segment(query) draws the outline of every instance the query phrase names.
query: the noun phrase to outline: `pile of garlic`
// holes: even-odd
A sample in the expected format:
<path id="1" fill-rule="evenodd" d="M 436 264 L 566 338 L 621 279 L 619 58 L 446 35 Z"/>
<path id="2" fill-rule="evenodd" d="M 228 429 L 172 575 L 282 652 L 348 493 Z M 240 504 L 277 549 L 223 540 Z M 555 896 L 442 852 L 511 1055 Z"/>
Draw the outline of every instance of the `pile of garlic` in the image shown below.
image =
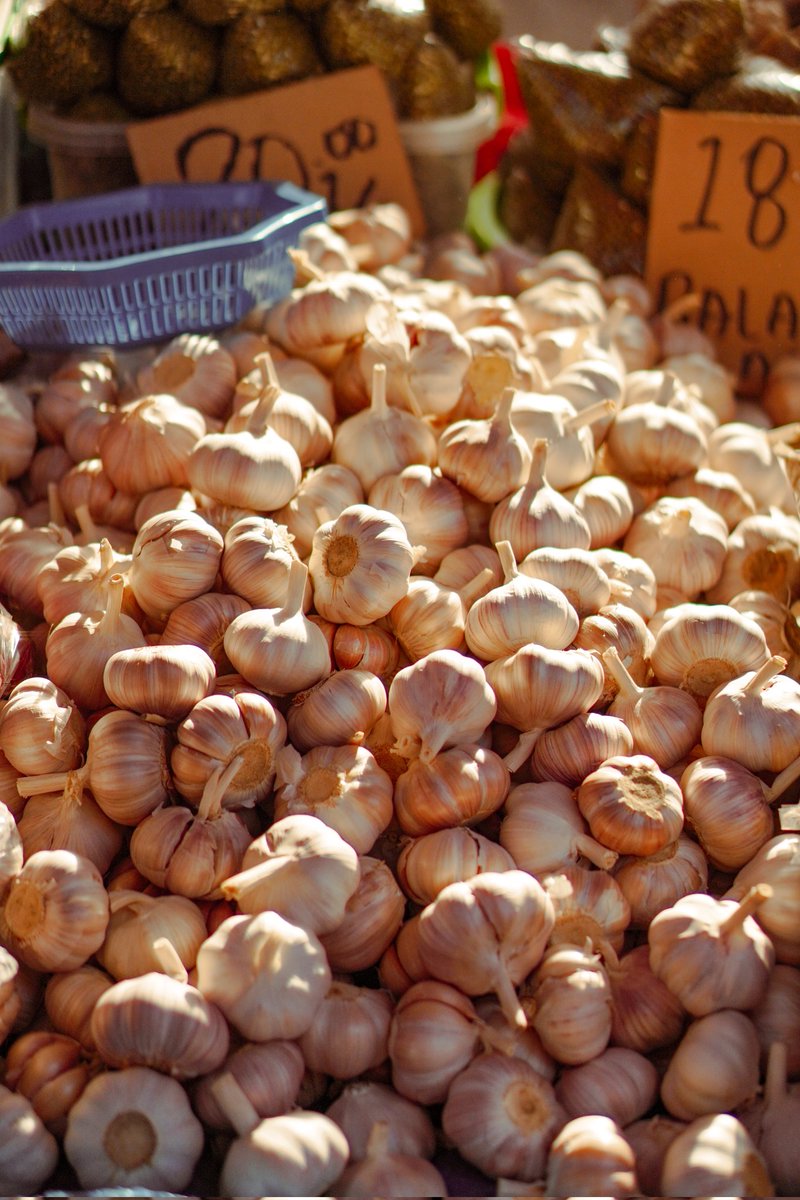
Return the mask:
<path id="1" fill-rule="evenodd" d="M 605 278 L 571 251 L 537 258 L 517 248 L 479 255 L 463 236 L 430 247 L 413 244 L 403 210 L 382 205 L 334 216 L 304 234 L 291 295 L 221 334 L 192 333 L 140 352 L 34 356 L 0 386 L 0 1034 L 0 1193 L 127 1188 L 233 1195 L 795 1195 L 800 1047 L 800 837 L 791 821 L 800 763 L 800 526 L 794 489 L 800 416 L 796 363 L 780 364 L 760 405 L 743 400 L 695 327 L 653 315 L 642 280 Z"/>

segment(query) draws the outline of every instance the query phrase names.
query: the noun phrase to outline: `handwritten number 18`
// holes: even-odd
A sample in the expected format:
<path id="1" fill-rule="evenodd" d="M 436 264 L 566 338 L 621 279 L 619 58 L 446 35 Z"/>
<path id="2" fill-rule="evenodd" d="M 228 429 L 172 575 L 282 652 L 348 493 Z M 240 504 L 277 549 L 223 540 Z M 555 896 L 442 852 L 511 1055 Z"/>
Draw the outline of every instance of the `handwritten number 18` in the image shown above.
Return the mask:
<path id="1" fill-rule="evenodd" d="M 768 250 L 776 245 L 786 231 L 787 212 L 776 196 L 790 169 L 789 155 L 785 145 L 773 138 L 764 136 L 758 139 L 743 157 L 744 165 L 744 186 L 750 203 L 746 224 L 748 241 L 758 249 Z M 700 142 L 699 147 L 709 152 L 708 170 L 694 219 L 680 224 L 681 231 L 718 231 L 720 224 L 711 218 L 711 208 L 716 186 L 723 141 L 718 136 L 710 136 Z"/>

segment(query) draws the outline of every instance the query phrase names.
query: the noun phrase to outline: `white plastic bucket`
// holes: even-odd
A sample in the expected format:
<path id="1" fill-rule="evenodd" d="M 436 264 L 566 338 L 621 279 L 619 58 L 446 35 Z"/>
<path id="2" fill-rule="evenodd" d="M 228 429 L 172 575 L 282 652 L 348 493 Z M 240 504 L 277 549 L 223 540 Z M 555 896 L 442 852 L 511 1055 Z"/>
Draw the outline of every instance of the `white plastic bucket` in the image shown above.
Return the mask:
<path id="1" fill-rule="evenodd" d="M 430 236 L 461 229 L 464 223 L 469 195 L 473 184 L 477 149 L 495 130 L 498 118 L 496 102 L 490 94 L 479 95 L 475 107 L 462 114 L 444 118 L 399 122 L 399 129 Z"/>
<path id="2" fill-rule="evenodd" d="M 46 148 L 51 179 L 51 191 L 53 199 L 59 200 L 97 194 L 134 185 L 138 182 L 127 141 L 124 122 L 115 121 L 84 121 L 58 115 L 43 107 L 31 105 L 28 110 L 26 132 L 31 141 Z"/>

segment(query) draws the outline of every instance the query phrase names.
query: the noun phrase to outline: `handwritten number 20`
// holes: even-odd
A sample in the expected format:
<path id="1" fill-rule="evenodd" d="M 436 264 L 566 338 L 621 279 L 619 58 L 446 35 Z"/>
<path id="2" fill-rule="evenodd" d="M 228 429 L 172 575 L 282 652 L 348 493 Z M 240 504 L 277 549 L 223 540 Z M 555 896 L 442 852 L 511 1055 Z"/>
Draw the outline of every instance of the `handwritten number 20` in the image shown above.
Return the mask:
<path id="1" fill-rule="evenodd" d="M 782 143 L 771 137 L 762 137 L 757 140 L 743 157 L 745 166 L 744 179 L 745 188 L 751 202 L 746 226 L 748 239 L 757 249 L 771 249 L 783 236 L 787 222 L 786 210 L 777 198 L 777 192 L 787 176 L 790 167 L 788 151 Z M 707 175 L 694 220 L 682 224 L 680 228 L 685 231 L 702 230 L 714 231 L 720 228 L 719 223 L 711 219 L 710 213 L 721 155 L 722 143 L 720 137 L 710 136 L 698 144 L 709 151 L 709 162 Z"/>

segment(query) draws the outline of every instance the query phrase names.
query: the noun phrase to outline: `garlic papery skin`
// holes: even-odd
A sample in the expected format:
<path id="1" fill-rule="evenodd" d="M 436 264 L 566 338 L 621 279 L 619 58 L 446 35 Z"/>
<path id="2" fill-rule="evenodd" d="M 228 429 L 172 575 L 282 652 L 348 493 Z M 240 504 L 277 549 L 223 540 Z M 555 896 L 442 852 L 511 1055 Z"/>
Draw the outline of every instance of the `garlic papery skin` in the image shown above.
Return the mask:
<path id="1" fill-rule="evenodd" d="M 275 821 L 301 814 L 315 816 L 333 829 L 360 854 L 368 854 L 378 837 L 390 824 L 393 814 L 393 786 L 391 777 L 380 767 L 373 754 L 365 746 L 316 746 L 303 756 L 291 745 L 285 745 L 275 758 L 276 784 L 273 809 Z"/>
<path id="2" fill-rule="evenodd" d="M 549 442 L 547 470 L 549 483 L 557 490 L 562 492 L 571 487 L 579 485 L 592 475 L 595 462 L 595 436 L 592 430 L 592 424 L 606 422 L 614 414 L 616 406 L 613 401 L 598 398 L 580 411 L 558 391 L 553 390 L 548 394 L 517 392 L 511 409 L 516 428 L 526 439 L 531 448 L 537 439 L 544 438 Z"/>
<path id="3" fill-rule="evenodd" d="M 505 657 L 532 641 L 553 649 L 564 650 L 573 640 L 579 629 L 578 614 L 559 587 L 544 580 L 534 579 L 519 571 L 510 542 L 502 541 L 496 547 L 504 573 L 504 583 L 476 599 L 467 613 L 464 633 L 467 645 L 476 658 L 490 662 Z"/>
<path id="4" fill-rule="evenodd" d="M 164 623 L 172 610 L 182 603 L 212 589 L 220 564 L 224 544 L 222 535 L 199 515 L 187 510 L 172 510 L 150 518 L 138 531 L 133 547 L 128 575 L 131 588 L 143 612 L 154 621 Z"/>
<path id="5" fill-rule="evenodd" d="M 683 498 L 664 496 L 655 501 L 635 517 L 623 540 L 623 549 L 634 556 L 645 559 L 652 567 L 660 589 L 672 589 L 685 599 L 694 599 L 712 588 L 721 575 L 728 547 L 728 530 L 724 519 L 700 500 L 691 497 Z"/>
<path id="6" fill-rule="evenodd" d="M 59 1145 L 56 1139 L 47 1129 L 26 1098 L 4 1086 L 0 1086 L 0 1189 L 9 1196 L 36 1194 L 52 1175 L 59 1160 Z"/>
<path id="7" fill-rule="evenodd" d="M 611 1118 L 601 1115 L 587 1115 L 573 1118 L 564 1125 L 552 1143 L 547 1165 L 546 1184 L 546 1196 L 598 1196 L 631 1197 L 639 1194 L 634 1153 L 623 1133 Z"/>
<path id="8" fill-rule="evenodd" d="M 532 551 L 522 559 L 518 565 L 519 573 L 533 579 L 538 579 L 554 584 L 572 606 L 580 620 L 591 613 L 596 612 L 610 601 L 611 589 L 609 580 L 593 551 L 575 547 L 556 547 L 542 546 Z"/>
<path id="9" fill-rule="evenodd" d="M 605 964 L 613 999 L 611 1045 L 635 1051 L 642 1055 L 673 1044 L 681 1037 L 686 1019 L 686 1013 L 680 1002 L 650 968 L 648 945 L 638 945 L 618 959 L 605 947 Z"/>
<path id="10" fill-rule="evenodd" d="M 597 948 L 605 951 L 607 943 L 617 952 L 621 950 L 625 934 L 630 922 L 630 908 L 618 884 L 609 872 L 578 866 L 561 866 L 555 873 L 542 876 L 542 882 L 553 903 L 556 921 L 550 940 L 552 944 L 566 943 L 575 946 L 584 946 L 588 940 Z"/>
<path id="11" fill-rule="evenodd" d="M 560 1064 L 575 1065 L 589 1061 L 603 1051 L 609 1043 L 612 1020 L 612 997 L 608 977 L 598 955 L 592 954 L 587 942 L 586 948 L 568 944 L 548 947 L 540 964 L 521 990 L 521 1002 L 547 1053 Z"/>
<path id="12" fill-rule="evenodd" d="M 193 1112 L 184 1088 L 175 1080 L 147 1067 L 131 1066 L 119 1071 L 106 1072 L 91 1080 L 70 1110 L 64 1141 L 65 1154 L 82 1188 L 113 1187 L 141 1189 L 183 1188 L 188 1185 L 201 1154 L 204 1142 L 203 1128 Z"/>
<path id="13" fill-rule="evenodd" d="M 490 540 L 496 545 L 500 541 L 509 541 L 518 562 L 540 546 L 589 549 L 591 541 L 589 527 L 575 506 L 548 482 L 546 467 L 549 443 L 544 439 L 536 439 L 532 449 L 532 459 L 526 482 L 500 500 L 493 509 L 489 523 Z"/>
<path id="14" fill-rule="evenodd" d="M 389 1030 L 394 1003 L 387 991 L 370 987 L 362 987 L 340 980 L 334 980 L 316 1012 L 311 1024 L 298 1040 L 307 1068 L 329 1075 L 336 1079 L 352 1079 L 379 1066 L 387 1059 Z"/>
<path id="15" fill-rule="evenodd" d="M 659 851 L 678 837 L 683 827 L 683 803 L 680 788 L 673 778 L 660 770 L 656 761 L 643 753 L 609 759 L 583 780 L 576 792 L 577 805 L 595 839 L 619 854 L 647 855 Z"/>
<path id="16" fill-rule="evenodd" d="M 90 542 L 86 545 L 65 547 L 42 568 L 36 581 L 45 620 L 52 626 L 72 612 L 85 612 L 103 608 L 107 593 L 108 581 L 113 574 L 126 574 L 131 558 L 116 551 L 106 537 L 96 542 Z M 133 597 L 126 580 L 122 610 L 134 617 L 141 612 Z"/>
<path id="17" fill-rule="evenodd" d="M 290 1111 L 297 1102 L 305 1070 L 304 1060 L 297 1042 L 275 1039 L 264 1043 L 246 1042 L 237 1047 L 217 1069 L 197 1080 L 192 1089 L 192 1104 L 203 1123 L 213 1129 L 230 1131 L 233 1127 L 227 1115 L 220 1106 L 214 1093 L 214 1082 L 223 1074 L 228 1073 L 232 1075 L 260 1117 L 274 1116 Z"/>
<path id="18" fill-rule="evenodd" d="M 479 575 L 482 581 L 479 594 L 485 594 L 503 582 L 504 573 L 496 550 L 488 545 L 471 542 L 445 554 L 434 576 L 437 581 L 458 590 L 478 580 Z M 485 573 L 488 567 L 491 571 L 491 576 Z"/>
<path id="19" fill-rule="evenodd" d="M 464 1158 L 488 1176 L 503 1176 L 526 1180 L 538 1180 L 544 1172 L 550 1144 L 567 1119 L 567 1114 L 559 1103 L 552 1084 L 522 1059 L 497 1052 L 488 1052 L 478 1056 L 456 1076 L 450 1086 L 442 1114 L 442 1130 Z"/>
<path id="20" fill-rule="evenodd" d="M 109 700 L 103 684 L 104 667 L 109 657 L 117 651 L 145 647 L 146 639 L 140 625 L 121 611 L 125 581 L 119 573 L 109 576 L 106 603 L 103 611 L 70 613 L 49 629 L 45 645 L 45 654 L 48 676 L 58 687 L 62 687 L 83 710 L 95 711 L 104 707 Z"/>
<path id="21" fill-rule="evenodd" d="M 224 633 L 224 649 L 233 667 L 260 691 L 275 695 L 284 695 L 306 689 L 326 678 L 331 669 L 328 643 L 318 627 L 308 620 L 303 613 L 303 604 L 309 569 L 300 560 L 294 560 L 289 568 L 289 581 L 285 601 L 280 608 L 255 608 L 234 618 Z"/>
<path id="22" fill-rule="evenodd" d="M 399 665 L 400 647 L 394 634 L 377 624 L 358 626 L 345 624 L 333 626 L 331 646 L 335 666 L 340 669 L 358 668 L 370 671 L 388 682 Z"/>
<path id="23" fill-rule="evenodd" d="M 730 533 L 741 520 L 756 513 L 755 503 L 737 477 L 728 472 L 715 470 L 709 467 L 700 467 L 695 471 L 671 481 L 668 486 L 668 494 L 682 498 L 689 496 L 699 499 L 722 516 Z"/>
<path id="24" fill-rule="evenodd" d="M 386 615 L 406 593 L 415 557 L 402 522 L 394 514 L 363 504 L 354 504 L 343 510 L 336 519 L 322 524 L 315 533 L 308 564 L 314 595 L 314 605 L 319 615 L 337 623 L 365 625 Z"/>
<path id="25" fill-rule="evenodd" d="M 203 1075 L 219 1066 L 228 1053 L 230 1037 L 228 1026 L 221 1012 L 186 981 L 186 971 L 168 939 L 158 939 L 154 949 L 163 956 L 163 969 L 115 982 L 99 996 L 92 1011 L 90 1028 L 99 1056 L 108 1067 L 117 1068 L 135 1065 L 145 1066 L 183 1080 Z"/>
<path id="26" fill-rule="evenodd" d="M 513 870 L 518 865 L 509 853 L 488 838 L 469 829 L 458 827 L 441 829 L 406 841 L 396 863 L 397 877 L 406 895 L 415 903 L 423 906 L 433 901 L 443 888 L 454 882 L 467 880 L 480 873 Z"/>
<path id="27" fill-rule="evenodd" d="M 465 545 L 468 538 L 468 526 L 462 494 L 456 485 L 428 464 L 414 463 L 395 473 L 388 473 L 377 480 L 369 490 L 368 499 L 370 506 L 394 513 L 403 523 L 412 546 L 424 546 L 424 555 L 415 561 L 415 571 L 420 574 L 431 575 L 436 570 L 448 553 Z"/>
<path id="28" fill-rule="evenodd" d="M 207 1001 L 216 1006 L 244 1039 L 258 1042 L 299 1037 L 310 1025 L 316 1011 L 331 983 L 331 971 L 321 944 L 313 933 L 289 922 L 276 912 L 266 911 L 253 915 L 236 915 L 225 919 L 200 947 L 197 958 L 197 987 Z"/>
<path id="29" fill-rule="evenodd" d="M 702 847 L 682 833 L 677 839 L 653 854 L 645 856 L 633 855 L 620 857 L 613 871 L 613 876 L 630 909 L 630 924 L 632 929 L 647 929 L 657 913 L 672 906 L 681 897 L 704 890 L 708 883 L 708 861 Z"/>
<path id="30" fill-rule="evenodd" d="M 405 772 L 396 779 L 394 790 L 394 810 L 397 821 L 403 832 L 415 837 L 456 826 L 477 824 L 500 808 L 508 795 L 510 775 L 502 759 L 493 751 L 473 744 L 450 747 L 431 758 L 412 758 Z"/>
<path id="31" fill-rule="evenodd" d="M 609 714 L 621 718 L 631 732 L 636 753 L 650 757 L 664 771 L 688 755 L 699 742 L 703 720 L 702 710 L 693 696 L 684 690 L 667 685 L 639 686 L 627 670 L 614 646 L 603 653 L 603 662 L 617 684 L 617 693 L 607 710 Z"/>
<path id="32" fill-rule="evenodd" d="M 536 741 L 530 763 L 532 778 L 538 782 L 554 782 L 575 788 L 607 759 L 619 755 L 627 756 L 634 752 L 633 736 L 625 723 L 613 715 L 591 711 L 578 714 L 562 724 L 543 732 Z"/>
<path id="33" fill-rule="evenodd" d="M 608 579 L 610 587 L 610 598 L 607 606 L 601 606 L 606 610 L 614 611 L 613 606 L 618 605 L 632 609 L 645 621 L 649 621 L 656 612 L 658 601 L 657 597 L 658 585 L 653 569 L 645 560 L 617 548 L 612 544 L 593 548 L 591 552 L 594 559 L 599 565 Z"/>
<path id="34" fill-rule="evenodd" d="M 366 494 L 382 476 L 394 474 L 413 464 L 434 465 L 437 457 L 437 444 L 435 436 L 424 420 L 387 402 L 386 389 L 386 366 L 378 362 L 373 369 L 370 407 L 340 421 L 334 432 L 332 462 L 348 467 L 358 478 Z"/>
<path id="35" fill-rule="evenodd" d="M 346 507 L 364 502 L 364 491 L 356 474 L 347 467 L 327 462 L 305 474 L 294 496 L 286 504 L 273 512 L 272 518 L 288 531 L 293 539 L 292 546 L 298 556 L 306 560 L 311 550 L 314 536 L 319 525 L 336 519 Z M 223 557 L 223 572 L 226 566 Z M 375 503 L 374 507 L 385 507 Z"/>
<path id="36" fill-rule="evenodd" d="M 732 758 L 752 771 L 781 772 L 798 757 L 800 746 L 800 683 L 782 674 L 787 661 L 776 654 L 757 670 L 744 673 L 716 690 L 707 702 L 704 714 L 701 742 L 705 753 Z"/>
<path id="37" fill-rule="evenodd" d="M 572 790 L 561 783 L 523 783 L 513 788 L 508 797 L 499 830 L 499 842 L 510 854 L 517 867 L 535 875 L 559 869 L 564 864 L 577 863 L 582 856 L 607 871 L 618 860 L 615 852 L 601 845 L 590 836 L 576 804 Z"/>
<path id="38" fill-rule="evenodd" d="M 34 777 L 23 784 L 28 797 L 23 811 L 16 824 L 26 859 L 37 851 L 60 849 L 68 850 L 93 862 L 103 876 L 122 847 L 123 836 L 121 827 L 107 816 L 97 804 L 86 786 L 85 771 L 75 771 L 64 774 L 62 788 L 52 787 L 47 781 L 54 777 Z M 41 780 L 42 792 L 35 786 Z"/>
<path id="39" fill-rule="evenodd" d="M 360 874 L 358 854 L 336 831 L 314 816 L 298 814 L 275 822 L 246 848 L 239 871 L 225 879 L 221 885 L 222 896 L 236 902 L 240 911 L 249 914 L 272 910 L 317 935 L 330 932 L 342 922 L 347 902 L 356 890 Z"/>
<path id="40" fill-rule="evenodd" d="M 487 664 L 485 671 L 486 678 L 497 699 L 497 719 L 520 731 L 521 735 L 514 749 L 505 756 L 506 765 L 513 773 L 526 761 L 541 733 L 593 707 L 602 692 L 604 674 L 601 662 L 595 654 L 579 649 L 552 650 L 530 642 L 511 655 Z"/>
<path id="41" fill-rule="evenodd" d="M 71 770 L 79 766 L 85 750 L 85 721 L 76 704 L 64 691 L 47 678 L 31 677 L 13 686 L 0 712 L 0 749 L 9 763 L 23 775 L 40 775 Z"/>
<path id="42" fill-rule="evenodd" d="M 371 1132 L 378 1122 L 385 1123 L 388 1134 L 386 1149 L 402 1154 L 428 1159 L 433 1156 L 436 1145 L 436 1136 L 431 1118 L 424 1107 L 409 1100 L 388 1084 L 363 1078 L 346 1083 L 341 1092 L 326 1110 L 326 1114 L 339 1125 L 348 1140 L 351 1161 L 359 1161 L 365 1157 Z"/>
<path id="43" fill-rule="evenodd" d="M 497 707 L 494 693 L 480 664 L 474 660 L 451 649 L 444 649 L 430 654 L 396 673 L 389 688 L 388 701 L 397 752 L 406 757 L 420 757 L 423 762 L 429 762 L 443 750 L 451 746 L 473 744 L 481 737 L 496 714 Z"/>
<path id="44" fill-rule="evenodd" d="M 800 936 L 798 932 L 798 911 L 800 907 L 800 888 L 798 884 L 798 865 L 800 861 L 800 834 L 786 832 L 775 836 L 762 846 L 736 876 L 725 899 L 741 900 L 753 886 L 764 883 L 771 889 L 771 894 L 763 900 L 757 910 L 757 920 L 772 942 L 779 962 L 800 964 Z"/>
<path id="45" fill-rule="evenodd" d="M 290 703 L 286 716 L 289 740 L 299 752 L 304 753 L 316 746 L 358 744 L 362 743 L 386 710 L 387 698 L 386 688 L 380 678 L 370 671 L 355 668 L 336 671 L 306 692 L 296 693 Z"/>
<path id="46" fill-rule="evenodd" d="M 118 708 L 160 718 L 167 722 L 183 720 L 198 701 L 211 694 L 216 678 L 216 670 L 212 659 L 203 649 L 192 646 L 148 645 L 115 651 L 107 660 L 103 672 L 103 685 L 110 701 Z"/>
<path id="47" fill-rule="evenodd" d="M 375 966 L 397 935 L 404 918 L 406 899 L 389 866 L 379 858 L 363 855 L 359 858 L 360 876 L 357 888 L 346 905 L 344 918 L 331 933 L 323 935 L 320 940 L 332 970 L 339 973 L 361 971 Z"/>
<path id="48" fill-rule="evenodd" d="M 110 892 L 110 918 L 104 942 L 96 956 L 98 962 L 116 981 L 155 971 L 164 971 L 164 966 L 153 947 L 160 937 L 168 940 L 188 972 L 194 967 L 197 951 L 207 933 L 202 913 L 197 905 L 185 897 L 171 894 L 151 896 L 125 888 Z"/>
<path id="49" fill-rule="evenodd" d="M 269 354 L 258 355 L 253 368 L 238 384 L 234 396 L 232 413 L 225 425 L 225 433 L 234 433 L 247 428 L 250 417 L 258 409 L 262 388 L 272 385 L 278 388 L 277 395 L 269 408 L 268 425 L 293 447 L 304 470 L 317 464 L 328 458 L 333 442 L 333 430 L 330 423 L 310 400 L 281 386 L 279 377 Z"/>
<path id="50" fill-rule="evenodd" d="M 633 519 L 635 510 L 630 488 L 624 481 L 615 475 L 598 474 L 589 478 L 579 486 L 564 493 L 566 498 L 571 501 L 584 520 L 589 530 L 590 538 L 589 549 L 594 550 L 607 546 L 613 546 L 625 536 Z"/>
<path id="51" fill-rule="evenodd" d="M 235 519 L 224 534 L 224 545 L 220 566 L 221 576 L 227 588 L 255 608 L 278 608 L 286 601 L 290 567 L 299 558 L 288 529 L 269 517 L 253 514 Z"/>
<path id="52" fill-rule="evenodd" d="M 69 971 L 58 972 L 50 976 L 45 987 L 44 998 L 44 1009 L 49 1020 L 55 1029 L 73 1038 L 91 1052 L 96 1048 L 90 1029 L 91 1012 L 98 997 L 113 984 L 113 980 L 107 973 L 94 966 L 87 964 Z"/>
<path id="53" fill-rule="evenodd" d="M 762 1062 L 766 1062 L 772 1043 L 781 1043 L 786 1047 L 787 1053 L 786 1071 L 790 1079 L 797 1079 L 800 1074 L 800 976 L 800 972 L 794 967 L 781 963 L 777 963 L 770 976 L 765 993 L 760 1001 L 749 1013 L 761 1042 Z"/>
<path id="54" fill-rule="evenodd" d="M 759 1082 L 759 1060 L 760 1048 L 754 1026 L 746 1015 L 736 1010 L 722 1009 L 694 1020 L 673 1052 L 662 1080 L 660 1092 L 662 1102 L 671 1116 L 690 1121 L 700 1116 L 733 1110 L 755 1096 Z"/>
<path id="55" fill-rule="evenodd" d="M 765 591 L 784 601 L 788 593 L 796 592 L 800 576 L 798 553 L 800 546 L 800 524 L 796 518 L 771 507 L 767 512 L 759 512 L 743 519 L 730 534 L 722 574 L 706 598 L 710 603 L 726 603 L 735 595 L 744 590 Z"/>
<path id="56" fill-rule="evenodd" d="M 707 451 L 707 436 L 697 419 L 677 406 L 678 386 L 674 376 L 658 372 L 663 375 L 664 387 L 653 400 L 637 403 L 632 390 L 626 389 L 626 406 L 617 413 L 606 438 L 606 445 L 617 473 L 637 484 L 665 483 L 703 465 Z"/>
<path id="57" fill-rule="evenodd" d="M 650 657 L 652 668 L 658 683 L 685 689 L 704 707 L 710 694 L 718 687 L 748 672 L 757 670 L 768 661 L 769 653 L 763 632 L 754 621 L 726 605 L 690 603 L 680 605 L 663 613 L 664 619 L 656 633 Z"/>
<path id="58" fill-rule="evenodd" d="M 740 903 L 730 900 L 717 900 L 702 894 L 685 896 L 655 916 L 648 930 L 651 968 L 676 996 L 690 1015 L 701 1016 L 723 1009 L 750 1009 L 763 997 L 775 959 L 774 947 L 753 917 L 759 907 L 772 894 L 768 885 L 760 884 L 750 889 Z"/>
<path id="59" fill-rule="evenodd" d="M 104 939 L 109 918 L 108 898 L 100 873 L 93 863 L 68 850 L 40 850 L 30 856 L 8 886 L 0 913 L 0 939 L 19 961 L 35 970 L 48 972 L 69 970 L 82 965 L 98 950 Z"/>
<path id="60" fill-rule="evenodd" d="M 729 1195 L 759 1197 L 769 1197 L 776 1194 L 766 1164 L 757 1150 L 744 1125 L 730 1113 L 722 1111 L 695 1119 L 671 1141 L 664 1155 L 660 1189 L 670 1195 Z"/>
<path id="61" fill-rule="evenodd" d="M 91 791 L 98 804 L 110 819 L 126 826 L 134 826 L 145 816 L 167 800 L 173 792 L 169 766 L 169 733 L 165 727 L 135 713 L 120 709 L 103 714 L 92 726 L 89 733 L 85 770 Z"/>
<path id="62" fill-rule="evenodd" d="M 468 419 L 451 422 L 441 434 L 438 443 L 438 464 L 442 474 L 480 500 L 490 504 L 495 504 L 524 484 L 531 466 L 531 452 L 524 438 L 514 427 L 512 416 L 513 399 L 516 393 L 513 387 L 504 389 L 493 415 L 488 420 Z"/>
<path id="63" fill-rule="evenodd" d="M 689 763 L 681 775 L 680 784 L 684 799 L 684 811 L 687 824 L 713 866 L 725 871 L 735 871 L 744 866 L 775 833 L 775 813 L 770 804 L 780 792 L 766 786 L 758 776 L 733 759 L 718 755 L 704 755 Z"/>
<path id="64" fill-rule="evenodd" d="M 238 770 L 229 781 L 222 799 L 223 807 L 234 808 L 250 807 L 270 796 L 275 777 L 277 757 L 286 742 L 286 720 L 269 700 L 258 692 L 244 690 L 231 695 L 216 694 L 199 701 L 175 729 L 176 740 L 170 756 L 170 764 L 176 787 L 182 796 L 191 802 L 199 801 L 210 776 L 216 771 L 227 766 L 234 758 L 239 760 Z"/>
<path id="65" fill-rule="evenodd" d="M 96 1070 L 96 1064 L 75 1039 L 57 1032 L 32 1029 L 13 1039 L 8 1048 L 4 1076 L 5 1084 L 30 1101 L 34 1110 L 50 1131 L 59 1137 L 63 1135 L 68 1112 Z"/>
<path id="66" fill-rule="evenodd" d="M 562 1070 L 555 1086 L 555 1095 L 569 1117 L 600 1115 L 607 1116 L 623 1127 L 640 1118 L 651 1109 L 658 1097 L 659 1075 L 651 1060 L 635 1050 L 611 1046 L 589 1062 Z"/>
<path id="67" fill-rule="evenodd" d="M 183 486 L 187 484 L 186 462 L 195 444 L 206 432 L 206 422 L 202 412 L 188 406 L 169 393 L 156 393 L 143 396 L 116 409 L 100 431 L 96 454 L 83 457 L 100 456 L 105 471 L 114 486 L 125 492 L 139 494 L 170 486 Z"/>
<path id="68" fill-rule="evenodd" d="M 777 508 L 793 514 L 796 510 L 786 474 L 777 455 L 768 430 L 758 429 L 751 422 L 731 421 L 719 425 L 708 439 L 708 464 L 715 469 L 729 471 L 737 476 L 751 494 L 760 509 Z"/>
<path id="69" fill-rule="evenodd" d="M 424 980 L 412 984 L 398 1001 L 392 1017 L 388 1045 L 393 1086 L 400 1095 L 421 1105 L 441 1103 L 445 1100 L 451 1083 L 479 1051 L 481 1044 L 481 1024 L 472 1001 L 457 988 L 437 980 Z"/>
<path id="70" fill-rule="evenodd" d="M 459 987 L 466 995 L 496 994 L 509 1021 L 523 1027 L 528 1022 L 514 989 L 540 961 L 554 922 L 552 903 L 540 884 L 524 871 L 512 870 L 503 872 L 490 872 L 448 885 L 420 914 L 419 933 L 419 952 L 424 966 L 434 977 Z M 469 960 L 465 960 L 462 951 L 465 944 L 472 946 Z"/>

